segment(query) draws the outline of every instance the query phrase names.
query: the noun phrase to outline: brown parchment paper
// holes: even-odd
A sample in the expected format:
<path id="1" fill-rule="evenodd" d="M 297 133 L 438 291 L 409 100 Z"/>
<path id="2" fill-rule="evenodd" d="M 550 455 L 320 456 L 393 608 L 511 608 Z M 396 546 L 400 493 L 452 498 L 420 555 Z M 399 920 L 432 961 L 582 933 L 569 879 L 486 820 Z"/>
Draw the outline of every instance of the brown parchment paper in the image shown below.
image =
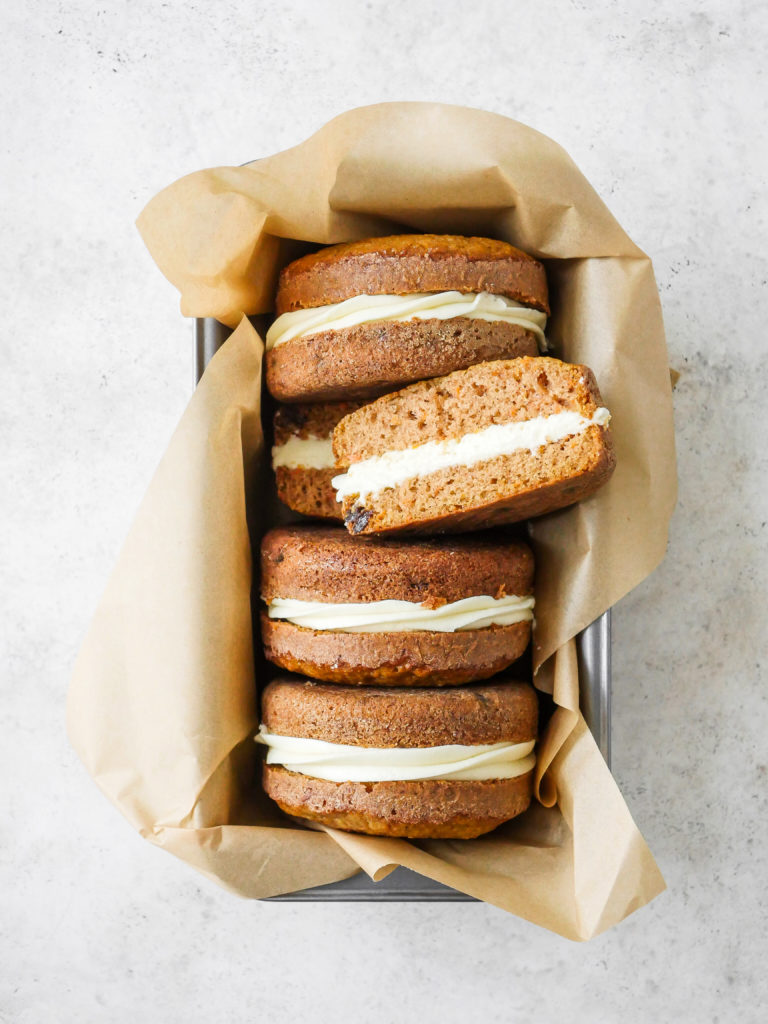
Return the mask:
<path id="1" fill-rule="evenodd" d="M 649 259 L 632 243 L 562 148 L 526 126 L 487 112 L 433 104 L 395 103 L 354 110 L 337 118 L 300 146 L 240 168 L 218 168 L 189 175 L 162 191 L 141 214 L 138 227 L 159 267 L 179 289 L 185 315 L 214 316 L 236 329 L 205 372 L 150 485 L 76 663 L 68 704 L 69 736 L 93 778 L 143 835 L 241 896 L 268 896 L 347 877 L 361 867 L 378 880 L 399 863 L 573 939 L 589 939 L 653 898 L 665 884 L 579 712 L 574 636 L 651 572 L 663 556 L 675 492 L 671 389 L 658 295 Z M 299 828 L 282 817 L 254 785 L 257 667 L 254 663 L 250 599 L 251 557 L 246 510 L 255 533 L 266 524 L 264 486 L 254 483 L 264 456 L 259 413 L 262 342 L 244 314 L 269 313 L 278 268 L 314 243 L 328 243 L 402 231 L 429 231 L 487 235 L 506 239 L 546 261 L 554 306 L 547 333 L 560 357 L 592 366 L 611 414 L 619 464 L 611 482 L 587 502 L 536 521 L 530 528 L 537 558 L 536 684 L 553 695 L 556 708 L 540 743 L 536 785 L 541 802 L 518 820 L 478 840 L 410 842 Z"/>

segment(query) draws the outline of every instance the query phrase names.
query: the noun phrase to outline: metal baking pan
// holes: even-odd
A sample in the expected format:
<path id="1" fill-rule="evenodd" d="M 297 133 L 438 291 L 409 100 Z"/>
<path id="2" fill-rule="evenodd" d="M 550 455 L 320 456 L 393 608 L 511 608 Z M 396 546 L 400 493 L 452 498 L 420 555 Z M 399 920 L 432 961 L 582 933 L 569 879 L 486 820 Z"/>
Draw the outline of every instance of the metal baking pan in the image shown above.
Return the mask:
<path id="1" fill-rule="evenodd" d="M 609 768 L 611 759 L 611 615 L 610 609 L 577 636 L 581 692 L 581 708 L 585 719 Z M 395 902 L 422 901 L 447 902 L 474 902 L 473 898 L 404 868 L 397 868 L 382 881 L 375 883 L 363 872 L 339 882 L 307 889 L 273 898 L 280 901 L 372 901 Z M 195 380 L 199 381 L 208 363 L 232 332 L 213 318 L 195 320 Z"/>

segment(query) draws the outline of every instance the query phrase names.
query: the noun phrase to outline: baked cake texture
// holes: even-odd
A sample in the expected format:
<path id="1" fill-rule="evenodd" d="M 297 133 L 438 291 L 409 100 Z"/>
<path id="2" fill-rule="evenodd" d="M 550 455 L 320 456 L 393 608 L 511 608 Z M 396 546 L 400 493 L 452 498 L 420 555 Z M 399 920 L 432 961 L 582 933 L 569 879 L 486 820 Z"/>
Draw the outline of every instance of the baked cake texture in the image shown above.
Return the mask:
<path id="1" fill-rule="evenodd" d="M 338 474 L 332 450 L 332 432 L 341 418 L 358 408 L 358 402 L 282 405 L 277 408 L 274 418 L 274 444 L 272 450 L 272 460 L 278 498 L 291 509 L 309 517 L 341 521 L 342 513 L 330 480 Z"/>
<path id="2" fill-rule="evenodd" d="M 301 525 L 273 529 L 263 537 L 261 548 L 261 628 L 266 658 L 284 669 L 334 683 L 399 686 L 447 686 L 485 679 L 504 669 L 522 655 L 529 641 L 533 614 L 533 556 L 526 544 L 501 536 L 468 537 L 412 541 L 369 537 L 353 538 L 341 527 Z"/>
<path id="3" fill-rule="evenodd" d="M 262 776 L 266 793 L 288 814 L 342 829 L 379 835 L 418 838 L 473 838 L 526 810 L 531 800 L 538 707 L 535 692 L 527 683 L 508 681 L 435 691 L 413 689 L 353 688 L 289 678 L 272 681 L 263 692 L 259 741 L 269 749 Z"/>
<path id="4" fill-rule="evenodd" d="M 292 262 L 281 273 L 276 299 L 278 318 L 267 333 L 266 379 L 270 392 L 282 402 L 329 401 L 376 396 L 410 382 L 446 374 L 484 360 L 534 355 L 546 344 L 543 333 L 549 308 L 545 271 L 538 261 L 503 241 L 448 235 L 400 235 L 332 246 Z"/>
<path id="5" fill-rule="evenodd" d="M 479 529 L 538 516 L 587 498 L 609 479 L 616 461 L 608 422 L 610 418 L 590 368 L 544 357 L 486 362 L 435 380 L 421 382 L 380 398 L 342 419 L 334 430 L 333 445 L 336 462 L 349 468 L 333 480 L 349 532 L 356 534 L 396 531 L 433 532 Z"/>

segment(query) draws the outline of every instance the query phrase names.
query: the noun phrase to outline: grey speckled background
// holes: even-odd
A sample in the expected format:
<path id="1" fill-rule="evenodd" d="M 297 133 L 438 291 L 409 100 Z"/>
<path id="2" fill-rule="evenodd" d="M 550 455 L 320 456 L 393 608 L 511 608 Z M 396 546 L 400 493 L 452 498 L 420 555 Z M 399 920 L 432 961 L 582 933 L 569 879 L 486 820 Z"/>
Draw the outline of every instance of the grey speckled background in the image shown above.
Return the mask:
<path id="1" fill-rule="evenodd" d="M 1 18 L 3 240 L 0 263 L 5 325 L 2 341 L 2 705 L 0 857 L 0 1021 L 24 1022 L 373 1021 L 599 1021 L 749 1022 L 764 1019 L 768 824 L 765 676 L 766 622 L 765 238 L 767 17 L 763 3 L 704 0 L 667 3 L 337 2 L 109 3 L 6 0 Z M 470 104 L 518 117 L 563 143 L 631 235 L 655 259 L 673 364 L 682 374 L 676 393 L 681 492 L 666 563 L 615 610 L 614 773 L 668 880 L 670 891 L 612 932 L 579 947 L 483 905 L 274 905 L 240 902 L 140 839 L 97 792 L 65 742 L 62 707 L 71 663 L 138 501 L 192 387 L 190 326 L 178 317 L 176 297 L 143 248 L 132 222 L 147 199 L 172 179 L 201 166 L 244 161 L 294 144 L 346 107 L 387 99 L 425 99 Z"/>

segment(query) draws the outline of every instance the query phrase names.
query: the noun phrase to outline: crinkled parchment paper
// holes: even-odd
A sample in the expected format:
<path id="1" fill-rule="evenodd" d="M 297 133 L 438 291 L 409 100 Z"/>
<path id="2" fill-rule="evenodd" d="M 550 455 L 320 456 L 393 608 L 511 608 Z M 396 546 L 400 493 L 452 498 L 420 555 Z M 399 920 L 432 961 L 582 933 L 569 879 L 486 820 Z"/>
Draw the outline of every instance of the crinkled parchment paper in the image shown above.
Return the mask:
<path id="1" fill-rule="evenodd" d="M 300 146 L 252 164 L 195 172 L 163 190 L 142 212 L 138 226 L 159 267 L 180 290 L 183 314 L 216 317 L 236 330 L 206 370 L 148 489 L 77 661 L 69 697 L 68 728 L 73 743 L 95 781 L 144 836 L 231 890 L 246 897 L 268 896 L 341 879 L 362 868 L 377 880 L 401 864 L 573 939 L 588 939 L 651 900 L 665 884 L 579 711 L 575 635 L 647 576 L 663 557 L 676 488 L 670 379 L 659 300 L 650 261 L 630 240 L 564 151 L 551 140 L 520 123 L 482 111 L 433 104 L 394 103 L 353 110 L 337 118 Z M 537 785 L 540 802 L 519 819 L 478 840 L 412 842 L 300 828 L 287 821 L 260 792 L 256 782 L 257 677 L 265 672 L 253 650 L 251 604 L 252 562 L 246 506 L 253 534 L 266 525 L 264 487 L 255 483 L 264 454 L 260 421 L 261 339 L 245 315 L 269 313 L 278 268 L 313 245 L 406 231 L 472 234 L 503 238 L 546 261 L 554 306 L 548 333 L 558 356 L 593 367 L 610 411 L 619 464 L 609 484 L 583 504 L 542 518 L 531 525 L 537 560 L 536 684 L 553 695 L 556 707 L 540 743 Z"/>

